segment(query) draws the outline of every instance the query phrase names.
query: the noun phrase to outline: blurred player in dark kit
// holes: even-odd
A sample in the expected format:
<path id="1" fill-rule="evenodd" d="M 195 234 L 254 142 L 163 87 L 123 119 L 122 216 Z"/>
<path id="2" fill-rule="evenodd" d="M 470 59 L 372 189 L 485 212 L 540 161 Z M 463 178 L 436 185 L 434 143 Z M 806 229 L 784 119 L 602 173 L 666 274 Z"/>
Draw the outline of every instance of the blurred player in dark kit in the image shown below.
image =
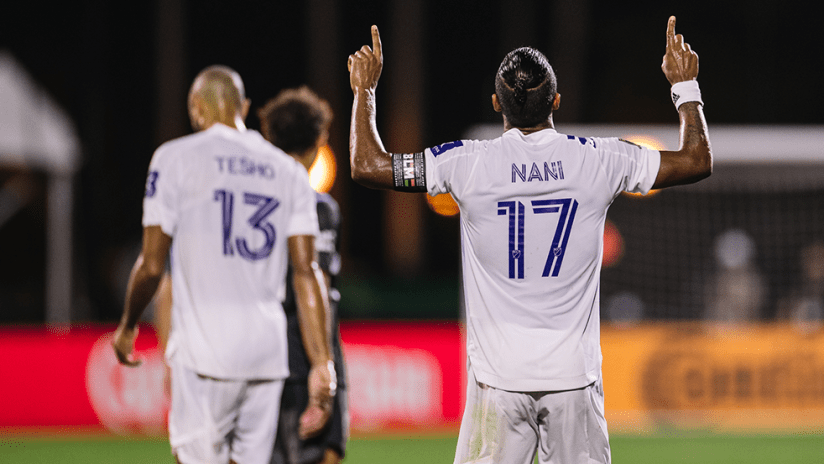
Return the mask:
<path id="1" fill-rule="evenodd" d="M 349 432 L 349 417 L 343 360 L 338 327 L 337 308 L 340 296 L 335 284 L 342 264 L 338 250 L 341 219 L 337 202 L 328 193 L 316 193 L 317 212 L 320 232 L 316 245 L 318 260 L 329 290 L 331 339 L 337 374 L 337 393 L 333 403 L 318 403 L 308 394 L 307 381 L 310 365 L 303 346 L 294 294 L 288 291 L 284 306 L 287 317 L 290 374 L 285 383 L 282 399 L 278 431 L 272 460 L 272 464 L 328 464 L 340 462 L 344 455 Z M 258 111 L 263 136 L 302 164 L 308 171 L 317 157 L 318 150 L 327 143 L 329 126 L 333 117 L 330 105 L 306 86 L 295 89 L 288 89 L 281 92 Z M 328 423 L 315 434 L 308 434 L 304 424 L 313 408 L 319 408 Z M 291 271 L 286 279 L 291 280 Z"/>

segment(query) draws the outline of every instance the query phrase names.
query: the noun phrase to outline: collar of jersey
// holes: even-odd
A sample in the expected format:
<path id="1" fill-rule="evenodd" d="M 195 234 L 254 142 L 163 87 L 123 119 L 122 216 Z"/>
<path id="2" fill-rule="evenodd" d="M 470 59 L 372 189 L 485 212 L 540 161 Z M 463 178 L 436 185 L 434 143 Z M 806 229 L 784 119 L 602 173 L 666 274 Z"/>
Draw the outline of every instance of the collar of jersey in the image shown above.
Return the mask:
<path id="1" fill-rule="evenodd" d="M 524 139 L 529 138 L 541 138 L 545 136 L 554 136 L 558 134 L 554 128 L 548 128 L 528 134 L 524 134 L 517 128 L 511 128 L 504 133 L 504 136 L 508 136 L 507 135 Z"/>

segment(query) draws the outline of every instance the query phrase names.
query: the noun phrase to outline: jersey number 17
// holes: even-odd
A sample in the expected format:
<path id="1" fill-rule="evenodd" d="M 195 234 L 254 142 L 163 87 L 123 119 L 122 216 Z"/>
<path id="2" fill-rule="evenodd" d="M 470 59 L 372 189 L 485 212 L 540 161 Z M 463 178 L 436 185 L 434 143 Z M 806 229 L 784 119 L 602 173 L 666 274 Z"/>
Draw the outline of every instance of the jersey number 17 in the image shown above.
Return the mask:
<path id="1" fill-rule="evenodd" d="M 560 213 L 542 275 L 544 277 L 557 277 L 560 270 L 579 202 L 571 198 L 536 200 L 531 201 L 532 215 L 554 213 Z M 526 209 L 523 203 L 519 201 L 502 201 L 497 204 L 499 216 L 508 216 L 509 231 L 508 236 L 508 253 L 509 279 L 524 279 L 525 224 Z"/>

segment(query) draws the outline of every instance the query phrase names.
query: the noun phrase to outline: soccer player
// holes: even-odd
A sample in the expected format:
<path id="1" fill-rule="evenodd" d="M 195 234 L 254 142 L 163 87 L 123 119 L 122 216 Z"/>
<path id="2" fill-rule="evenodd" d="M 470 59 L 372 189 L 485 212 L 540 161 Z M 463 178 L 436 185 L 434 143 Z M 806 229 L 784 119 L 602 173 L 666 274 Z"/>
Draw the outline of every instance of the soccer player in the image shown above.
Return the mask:
<path id="1" fill-rule="evenodd" d="M 329 292 L 331 341 L 337 368 L 337 393 L 333 404 L 313 404 L 308 391 L 306 382 L 310 367 L 302 341 L 293 293 L 288 291 L 284 306 L 287 318 L 290 374 L 285 383 L 281 404 L 279 423 L 272 464 L 330 464 L 340 462 L 344 455 L 348 434 L 349 413 L 346 399 L 344 367 L 337 320 L 337 307 L 340 296 L 335 285 L 341 264 L 338 248 L 341 217 L 337 202 L 327 193 L 316 193 L 316 200 L 320 234 L 316 244 L 319 264 L 323 272 Z M 285 89 L 258 111 L 263 137 L 292 156 L 309 171 L 321 147 L 327 144 L 329 126 L 333 116 L 329 104 L 306 86 L 295 89 Z M 308 434 L 303 423 L 312 408 L 318 408 L 328 423 L 315 434 Z M 287 282 L 292 278 L 289 272 Z"/>
<path id="2" fill-rule="evenodd" d="M 312 366 L 308 377 L 310 395 L 319 402 L 330 401 L 336 390 L 336 376 L 326 328 L 328 307 L 326 286 L 315 258 L 314 241 L 318 231 L 314 197 L 305 168 L 244 125 L 249 106 L 239 74 L 224 66 L 210 66 L 197 75 L 187 98 L 191 123 L 197 133 L 165 143 L 156 150 L 150 165 L 144 200 L 142 250 L 134 266 L 128 284 L 124 312 L 112 343 L 119 362 L 132 367 L 139 364 L 132 354 L 137 331 L 137 321 L 158 287 L 170 249 L 173 293 L 172 324 L 165 355 L 172 371 L 172 393 L 169 429 L 171 447 L 178 463 L 269 463 L 276 431 L 280 396 L 288 373 L 286 318 L 282 308 L 288 255 L 294 271 L 294 287 L 306 350 Z"/>
<path id="3" fill-rule="evenodd" d="M 675 17 L 670 17 L 666 34 L 666 49 L 662 68 L 672 87 L 672 96 L 680 118 L 680 150 L 656 152 L 615 138 L 587 138 L 556 133 L 552 117 L 560 102 L 554 71 L 540 51 L 523 47 L 507 54 L 497 72 L 492 104 L 503 115 L 504 135 L 489 141 L 458 140 L 412 154 L 386 153 L 375 124 L 376 91 L 383 60 L 378 29 L 372 26 L 372 48 L 366 45 L 349 57 L 350 82 L 354 95 L 350 137 L 352 178 L 367 187 L 436 194 L 451 193 L 460 208 L 463 280 L 467 325 L 468 381 L 467 399 L 454 462 L 531 463 L 537 453 L 540 463 L 609 463 L 611 459 L 604 411 L 599 326 L 599 282 L 605 218 L 608 206 L 622 191 L 639 192 L 698 181 L 712 173 L 712 154 L 697 83 L 698 57 L 675 31 Z"/>

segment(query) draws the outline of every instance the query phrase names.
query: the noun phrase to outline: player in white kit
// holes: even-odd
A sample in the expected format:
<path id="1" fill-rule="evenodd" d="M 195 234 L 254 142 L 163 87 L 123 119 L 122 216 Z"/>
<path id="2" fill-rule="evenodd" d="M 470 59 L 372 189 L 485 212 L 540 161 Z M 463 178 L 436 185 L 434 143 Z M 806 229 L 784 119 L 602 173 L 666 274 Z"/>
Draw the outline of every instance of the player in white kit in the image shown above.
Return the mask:
<path id="1" fill-rule="evenodd" d="M 157 149 L 150 164 L 144 201 L 142 251 L 132 271 L 128 285 L 124 313 L 113 342 L 119 361 L 130 366 L 138 364 L 131 355 L 137 333 L 136 322 L 156 291 L 170 252 L 173 302 L 171 330 L 165 354 L 172 372 L 172 399 L 168 425 L 172 450 L 179 463 L 268 463 L 276 431 L 277 417 L 284 379 L 288 376 L 286 320 L 282 305 L 285 294 L 287 259 L 291 259 L 302 330 L 312 367 L 309 376 L 310 395 L 326 400 L 335 394 L 335 371 L 326 328 L 328 308 L 324 279 L 315 260 L 314 239 L 318 232 L 315 197 L 304 168 L 253 130 L 246 130 L 244 122 L 249 106 L 240 76 L 225 66 L 211 66 L 196 76 L 189 95 L 189 113 L 196 133 L 167 142 Z"/>
<path id="2" fill-rule="evenodd" d="M 372 27 L 372 48 L 365 46 L 349 57 L 350 83 L 355 96 L 350 137 L 352 178 L 367 187 L 452 195 L 461 211 L 462 264 L 467 326 L 468 381 L 467 400 L 454 463 L 530 464 L 537 454 L 540 463 L 611 463 L 602 386 L 599 317 L 599 286 L 605 217 L 610 204 L 622 191 L 647 193 L 650 189 L 694 182 L 711 175 L 712 157 L 696 79 L 698 58 L 674 31 L 675 17 L 669 18 L 666 49 L 662 68 L 670 84 L 681 122 L 681 148 L 674 152 L 649 150 L 615 138 L 587 138 L 556 133 L 551 115 L 560 105 L 554 72 L 540 51 L 525 47 L 509 53 L 498 70 L 492 104 L 502 114 L 505 132 L 500 138 L 487 141 L 462 140 L 446 143 L 415 154 L 387 154 L 375 124 L 375 91 L 382 68 L 382 51 L 377 27 Z"/>

